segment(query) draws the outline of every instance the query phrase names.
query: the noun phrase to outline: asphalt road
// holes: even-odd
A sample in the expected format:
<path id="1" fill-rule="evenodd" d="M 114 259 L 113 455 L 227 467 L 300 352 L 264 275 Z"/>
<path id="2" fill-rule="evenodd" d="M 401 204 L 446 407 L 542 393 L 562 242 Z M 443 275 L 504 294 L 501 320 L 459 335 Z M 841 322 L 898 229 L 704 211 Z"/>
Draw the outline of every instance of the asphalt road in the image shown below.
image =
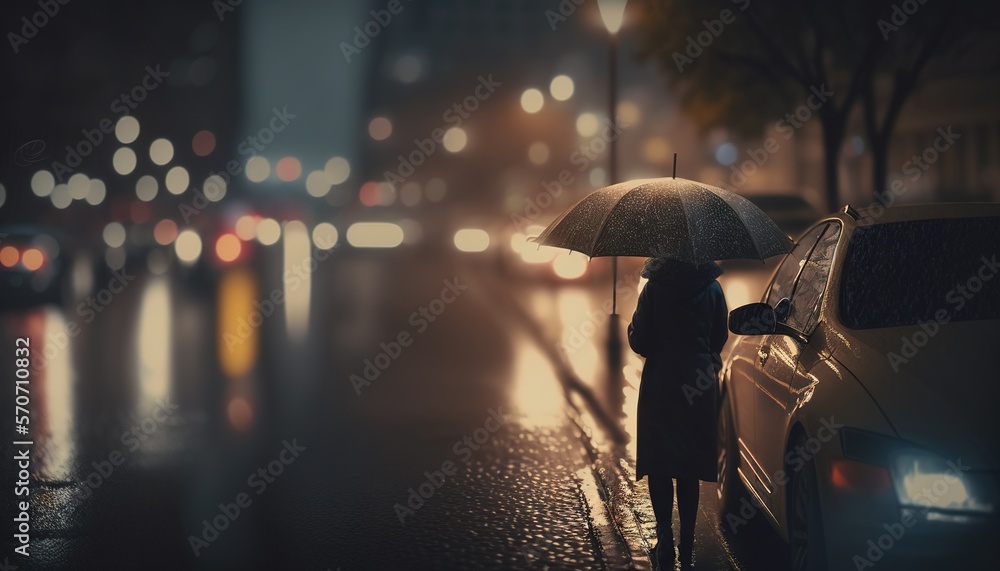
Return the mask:
<path id="1" fill-rule="evenodd" d="M 125 270 L 134 279 L 98 311 L 44 308 L 2 315 L 4 345 L 13 348 L 15 337 L 29 337 L 38 354 L 31 377 L 32 452 L 30 559 L 13 554 L 10 562 L 23 569 L 116 568 L 210 569 L 515 568 L 604 568 L 616 566 L 613 545 L 604 546 L 591 514 L 589 469 L 578 435 L 566 419 L 562 390 L 538 349 L 501 313 L 477 282 L 476 264 L 390 252 L 362 256 L 339 252 L 317 266 L 309 284 L 277 281 L 280 259 L 276 252 L 249 268 L 197 273 L 175 267 L 165 275 L 152 275 L 138 265 Z M 285 300 L 268 307 L 273 291 L 284 290 Z M 13 464 L 3 464 L 4 478 L 15 478 Z"/>
<path id="2" fill-rule="evenodd" d="M 577 427 L 567 416 L 566 393 L 550 345 L 564 353 L 575 375 L 601 399 L 605 328 L 599 323 L 607 292 L 600 276 L 569 287 L 498 270 L 490 257 L 449 258 L 409 251 L 362 253 L 341 250 L 316 264 L 309 279 L 290 280 L 279 251 L 265 251 L 253 265 L 210 270 L 176 267 L 156 276 L 138 260 L 123 271 L 125 286 L 95 305 L 38 308 L 0 315 L 4 346 L 13 348 L 17 336 L 32 339 L 31 412 L 30 559 L 5 550 L 20 569 L 100 568 L 105 569 L 355 569 L 404 567 L 414 569 L 615 569 L 629 566 Z M 703 486 L 696 555 L 700 569 L 776 568 L 774 534 L 750 526 L 735 539 L 718 527 L 713 485 Z M 640 361 L 629 354 L 621 413 L 626 432 L 631 430 Z M 648 539 L 653 522 L 642 482 L 629 500 Z M 623 328 L 634 306 L 635 296 L 625 292 L 619 299 Z M 95 275 L 95 293 L 116 277 L 107 272 Z M 3 478 L 17 479 L 13 463 L 3 464 Z M 726 288 L 739 297 L 746 283 Z M 14 496 L 6 495 L 4 506 L 14 511 Z"/>

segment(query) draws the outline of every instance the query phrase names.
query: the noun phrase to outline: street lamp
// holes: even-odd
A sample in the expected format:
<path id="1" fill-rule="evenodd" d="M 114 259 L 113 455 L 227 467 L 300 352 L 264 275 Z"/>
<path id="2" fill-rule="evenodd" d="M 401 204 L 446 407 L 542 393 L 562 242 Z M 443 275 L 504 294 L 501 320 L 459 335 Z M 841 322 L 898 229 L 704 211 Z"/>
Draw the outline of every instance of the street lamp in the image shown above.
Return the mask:
<path id="1" fill-rule="evenodd" d="M 613 309 L 609 319 L 609 327 L 607 344 L 608 356 L 608 372 L 607 395 L 611 413 L 622 416 L 624 401 L 622 370 L 622 345 L 617 308 L 617 257 L 612 257 L 613 286 Z M 616 124 L 617 86 L 618 34 L 622 26 L 627 0 L 598 0 L 598 6 L 603 23 L 609 34 L 609 68 L 608 117 L 612 124 Z M 617 137 L 613 137 L 609 143 L 608 182 L 612 184 L 618 183 L 617 166 Z"/>
<path id="2" fill-rule="evenodd" d="M 598 0 L 598 5 L 602 20 L 609 33 L 613 36 L 617 34 L 621 27 L 624 19 L 624 11 L 626 6 L 627 0 Z"/>

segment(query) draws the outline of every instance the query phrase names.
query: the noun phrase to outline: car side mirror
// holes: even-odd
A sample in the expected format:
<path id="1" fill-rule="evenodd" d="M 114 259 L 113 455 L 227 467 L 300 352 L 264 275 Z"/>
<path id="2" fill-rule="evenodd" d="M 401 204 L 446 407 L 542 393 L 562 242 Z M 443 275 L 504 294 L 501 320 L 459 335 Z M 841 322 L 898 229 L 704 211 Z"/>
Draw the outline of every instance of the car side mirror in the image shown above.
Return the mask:
<path id="1" fill-rule="evenodd" d="M 777 321 L 775 309 L 766 303 L 753 303 L 733 309 L 729 315 L 728 327 L 731 332 L 740 335 L 759 335 L 775 333 Z"/>
<path id="2" fill-rule="evenodd" d="M 791 303 L 789 298 L 785 297 L 780 299 L 775 305 L 774 310 L 775 319 L 777 323 L 785 323 L 790 313 L 791 307 Z"/>

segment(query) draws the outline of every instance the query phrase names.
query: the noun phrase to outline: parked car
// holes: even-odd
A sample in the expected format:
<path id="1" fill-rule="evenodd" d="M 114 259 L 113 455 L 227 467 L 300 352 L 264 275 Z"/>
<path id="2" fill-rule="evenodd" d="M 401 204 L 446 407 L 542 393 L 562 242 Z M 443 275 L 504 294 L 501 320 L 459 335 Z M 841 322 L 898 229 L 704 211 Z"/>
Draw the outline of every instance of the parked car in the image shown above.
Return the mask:
<path id="1" fill-rule="evenodd" d="M 793 236 L 800 233 L 821 218 L 820 212 L 798 194 L 786 193 L 764 193 L 760 194 L 751 194 L 744 196 L 762 210 L 785 232 Z"/>
<path id="2" fill-rule="evenodd" d="M 1000 477 L 1000 376 L 1000 204 L 938 204 L 855 210 L 827 217 L 807 230 L 777 268 L 761 301 L 738 308 L 730 313 L 729 330 L 739 335 L 725 358 L 720 376 L 719 452 L 719 494 L 723 524 L 733 526 L 732 515 L 762 514 L 788 543 L 793 569 L 850 569 L 979 568 L 970 562 L 993 561 L 998 525 Z"/>
<path id="3" fill-rule="evenodd" d="M 56 231 L 33 225 L 0 226 L 0 310 L 23 309 L 50 303 L 58 305 L 64 303 L 71 294 L 65 242 Z"/>

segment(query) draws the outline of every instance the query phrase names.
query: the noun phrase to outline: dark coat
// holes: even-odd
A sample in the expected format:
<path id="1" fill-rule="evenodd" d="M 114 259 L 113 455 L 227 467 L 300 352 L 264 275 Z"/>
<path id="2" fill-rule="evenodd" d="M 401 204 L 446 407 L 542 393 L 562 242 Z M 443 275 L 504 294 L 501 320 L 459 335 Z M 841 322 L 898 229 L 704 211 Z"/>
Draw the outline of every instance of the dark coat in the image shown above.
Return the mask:
<path id="1" fill-rule="evenodd" d="M 694 478 L 713 482 L 717 480 L 716 436 L 717 416 L 717 374 L 721 366 L 720 353 L 728 337 L 727 324 L 728 312 L 722 288 L 716 279 L 723 271 L 714 263 L 698 266 L 663 260 L 650 260 L 642 272 L 649 280 L 640 294 L 637 307 L 628 330 L 629 343 L 633 351 L 647 358 L 642 372 L 637 415 L 637 479 L 651 473 L 676 478 Z"/>

